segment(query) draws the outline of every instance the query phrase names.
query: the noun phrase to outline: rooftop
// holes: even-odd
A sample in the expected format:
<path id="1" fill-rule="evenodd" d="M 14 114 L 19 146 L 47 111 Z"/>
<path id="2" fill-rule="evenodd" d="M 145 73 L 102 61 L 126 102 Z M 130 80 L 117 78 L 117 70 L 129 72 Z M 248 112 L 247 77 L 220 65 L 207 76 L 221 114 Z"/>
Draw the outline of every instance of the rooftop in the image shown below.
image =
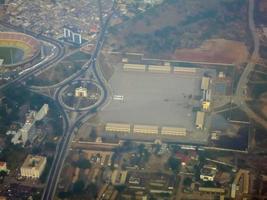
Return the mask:
<path id="1" fill-rule="evenodd" d="M 33 168 L 37 169 L 41 167 L 42 166 L 45 161 L 46 163 L 46 157 L 40 156 L 28 155 L 24 162 L 22 166 L 22 168 Z"/>

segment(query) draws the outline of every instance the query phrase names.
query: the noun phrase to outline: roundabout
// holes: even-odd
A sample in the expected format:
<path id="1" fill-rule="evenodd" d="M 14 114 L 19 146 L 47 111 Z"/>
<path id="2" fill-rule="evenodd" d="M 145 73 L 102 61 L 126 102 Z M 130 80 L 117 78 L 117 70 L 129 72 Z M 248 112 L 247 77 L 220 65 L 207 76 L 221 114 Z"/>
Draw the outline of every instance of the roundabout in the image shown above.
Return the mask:
<path id="1" fill-rule="evenodd" d="M 104 97 L 103 94 L 104 92 L 101 86 L 97 83 L 91 80 L 76 80 L 63 87 L 59 92 L 59 101 L 62 106 L 66 109 L 70 111 L 87 111 L 91 109 L 96 108 L 101 102 Z"/>

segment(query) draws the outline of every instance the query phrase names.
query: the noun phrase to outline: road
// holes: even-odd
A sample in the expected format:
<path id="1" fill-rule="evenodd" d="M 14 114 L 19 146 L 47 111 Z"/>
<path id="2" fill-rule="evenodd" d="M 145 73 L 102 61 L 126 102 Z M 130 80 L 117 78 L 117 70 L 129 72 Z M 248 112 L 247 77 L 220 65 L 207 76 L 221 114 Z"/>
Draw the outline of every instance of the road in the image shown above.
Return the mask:
<path id="1" fill-rule="evenodd" d="M 92 109 L 82 114 L 78 115 L 78 118 L 73 122 L 69 119 L 65 111 L 63 116 L 65 123 L 65 131 L 61 140 L 57 148 L 52 165 L 48 178 L 46 186 L 43 193 L 42 200 L 49 200 L 53 199 L 55 193 L 58 180 L 59 176 L 60 176 L 64 161 L 67 155 L 69 146 L 72 140 L 73 134 L 80 126 L 83 122 L 95 115 L 96 110 L 101 108 L 104 104 L 107 98 L 108 94 L 106 83 L 101 72 L 97 67 L 96 62 L 97 62 L 97 58 L 102 47 L 105 37 L 106 30 L 110 19 L 114 13 L 112 13 L 106 20 L 102 28 L 96 43 L 96 47 L 92 55 L 87 67 L 83 67 L 78 74 L 63 85 L 61 85 L 61 89 L 62 88 L 69 83 L 85 73 L 90 67 L 96 80 L 104 92 L 103 97 L 99 103 L 97 108 Z M 57 102 L 60 102 L 60 89 L 56 91 L 55 97 Z"/>
<path id="2" fill-rule="evenodd" d="M 39 35 L 37 36 L 36 33 L 32 32 L 28 30 L 23 29 L 22 27 L 18 27 L 10 24 L 3 21 L 0 21 L 0 24 L 8 28 L 15 30 L 19 32 L 24 32 L 24 33 L 32 36 L 38 38 L 36 39 L 42 40 L 51 44 L 55 47 L 54 52 L 49 56 L 51 57 L 46 58 L 39 63 L 35 65 L 28 71 L 22 74 L 13 80 L 12 80 L 0 87 L 0 89 L 2 89 L 12 84 L 25 80 L 34 74 L 38 73 L 42 70 L 48 67 L 62 58 L 65 54 L 65 49 L 63 45 L 58 41 L 54 39 L 50 38 L 47 37 L 43 35 Z"/>
<path id="3" fill-rule="evenodd" d="M 260 124 L 265 128 L 267 129 L 267 122 L 251 109 L 248 105 L 245 100 L 247 92 L 247 84 L 249 80 L 249 76 L 252 71 L 253 71 L 255 67 L 255 62 L 254 64 L 253 60 L 257 60 L 259 57 L 260 40 L 257 34 L 257 33 L 254 20 L 255 4 L 255 0 L 249 0 L 249 28 L 251 32 L 253 38 L 254 46 L 253 52 L 250 59 L 251 61 L 248 63 L 243 72 L 238 83 L 235 95 L 233 99 L 233 102 L 251 118 L 255 121 Z"/>

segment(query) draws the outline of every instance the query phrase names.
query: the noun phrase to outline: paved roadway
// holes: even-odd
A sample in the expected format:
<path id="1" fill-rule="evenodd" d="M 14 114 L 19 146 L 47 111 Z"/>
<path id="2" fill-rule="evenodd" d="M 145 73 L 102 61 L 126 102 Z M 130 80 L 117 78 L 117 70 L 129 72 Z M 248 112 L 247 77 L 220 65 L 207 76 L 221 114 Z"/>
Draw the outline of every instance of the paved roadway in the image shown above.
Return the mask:
<path id="1" fill-rule="evenodd" d="M 255 4 L 255 0 L 249 0 L 249 26 L 253 39 L 254 45 L 254 49 L 251 58 L 251 60 L 247 65 L 242 74 L 238 83 L 235 95 L 232 102 L 239 106 L 241 110 L 242 110 L 251 118 L 255 121 L 262 125 L 263 127 L 267 129 L 267 122 L 256 113 L 249 107 L 245 101 L 247 92 L 247 84 L 249 80 L 249 76 L 252 71 L 253 71 L 255 67 L 255 62 L 254 64 L 253 60 L 257 60 L 259 57 L 260 40 L 257 34 L 254 20 L 254 16 L 255 8 L 254 10 Z"/>
<path id="2" fill-rule="evenodd" d="M 56 189 L 57 184 L 65 159 L 67 155 L 69 146 L 72 140 L 73 134 L 79 127 L 82 123 L 94 115 L 96 110 L 93 109 L 79 115 L 75 122 L 71 122 L 65 111 L 63 116 L 65 123 L 65 131 L 61 140 L 55 153 L 54 160 L 51 167 L 46 186 L 43 193 L 42 200 L 49 200 L 53 199 Z M 104 96 L 101 100 L 97 109 L 100 109 L 104 104 L 107 98 L 108 94 L 106 83 L 100 70 L 97 68 L 96 61 L 103 44 L 107 27 L 109 21 L 112 16 L 112 13 L 107 19 L 103 26 L 97 41 L 95 50 L 89 62 L 87 67 L 83 67 L 77 75 L 60 87 L 63 87 L 70 82 L 74 80 L 85 73 L 88 68 L 91 67 L 94 76 L 96 80 L 102 88 L 104 92 L 103 96 Z M 60 88 L 56 93 L 55 97 L 57 102 L 59 102 Z"/>
<path id="3" fill-rule="evenodd" d="M 15 30 L 19 32 L 24 32 L 24 33 L 32 36 L 49 43 L 53 45 L 55 48 L 54 52 L 50 55 L 49 59 L 45 59 L 39 63 L 38 63 L 30 70 L 24 73 L 13 80 L 12 80 L 0 87 L 0 89 L 2 89 L 12 84 L 25 80 L 34 74 L 35 74 L 44 69 L 45 68 L 49 67 L 52 64 L 56 62 L 60 59 L 65 55 L 65 49 L 63 45 L 58 41 L 54 39 L 46 37 L 47 36 L 42 35 L 38 35 L 35 33 L 28 30 L 23 29 L 22 27 L 18 27 L 10 24 L 3 21 L 0 21 L 0 25 L 2 25 L 8 28 Z"/>

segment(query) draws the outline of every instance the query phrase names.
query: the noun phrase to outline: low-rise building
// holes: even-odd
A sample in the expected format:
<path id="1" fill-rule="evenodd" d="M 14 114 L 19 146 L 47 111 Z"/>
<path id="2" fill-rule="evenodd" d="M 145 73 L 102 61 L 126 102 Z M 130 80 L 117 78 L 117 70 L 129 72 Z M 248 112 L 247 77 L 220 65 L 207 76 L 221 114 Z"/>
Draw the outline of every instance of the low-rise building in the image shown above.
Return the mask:
<path id="1" fill-rule="evenodd" d="M 117 132 L 130 133 L 130 124 L 116 123 L 107 123 L 105 127 L 105 130 L 108 132 Z"/>
<path id="2" fill-rule="evenodd" d="M 215 175 L 216 177 L 217 169 L 217 168 L 213 166 L 207 165 L 206 165 L 202 168 L 201 172 L 200 177 L 201 180 L 206 181 L 214 181 Z"/>
<path id="3" fill-rule="evenodd" d="M 201 83 L 201 89 L 204 90 L 208 90 L 209 88 L 210 82 L 210 78 L 208 77 L 203 77 Z"/>
<path id="4" fill-rule="evenodd" d="M 164 135 L 179 136 L 186 136 L 186 128 L 172 127 L 162 127 L 161 134 Z"/>
<path id="5" fill-rule="evenodd" d="M 205 113 L 200 111 L 198 111 L 196 115 L 196 120 L 195 124 L 197 129 L 201 129 L 201 131 L 204 127 L 205 117 Z"/>
<path id="6" fill-rule="evenodd" d="M 143 71 L 143 73 L 146 69 L 146 65 L 142 64 L 133 64 L 127 63 L 123 65 L 123 70 L 126 71 Z"/>
<path id="7" fill-rule="evenodd" d="M 134 133 L 147 134 L 158 134 L 158 126 L 144 125 L 134 125 Z"/>
<path id="8" fill-rule="evenodd" d="M 33 178 L 38 178 L 40 177 L 42 173 L 45 168 L 47 160 L 46 157 L 40 156 L 28 155 L 25 160 L 23 164 L 20 169 L 20 172 L 22 177 Z"/>
<path id="9" fill-rule="evenodd" d="M 172 67 L 168 66 L 163 65 L 165 66 L 154 65 L 150 65 L 148 66 L 148 70 L 149 72 L 162 73 L 169 73 L 171 72 L 171 68 Z"/>

